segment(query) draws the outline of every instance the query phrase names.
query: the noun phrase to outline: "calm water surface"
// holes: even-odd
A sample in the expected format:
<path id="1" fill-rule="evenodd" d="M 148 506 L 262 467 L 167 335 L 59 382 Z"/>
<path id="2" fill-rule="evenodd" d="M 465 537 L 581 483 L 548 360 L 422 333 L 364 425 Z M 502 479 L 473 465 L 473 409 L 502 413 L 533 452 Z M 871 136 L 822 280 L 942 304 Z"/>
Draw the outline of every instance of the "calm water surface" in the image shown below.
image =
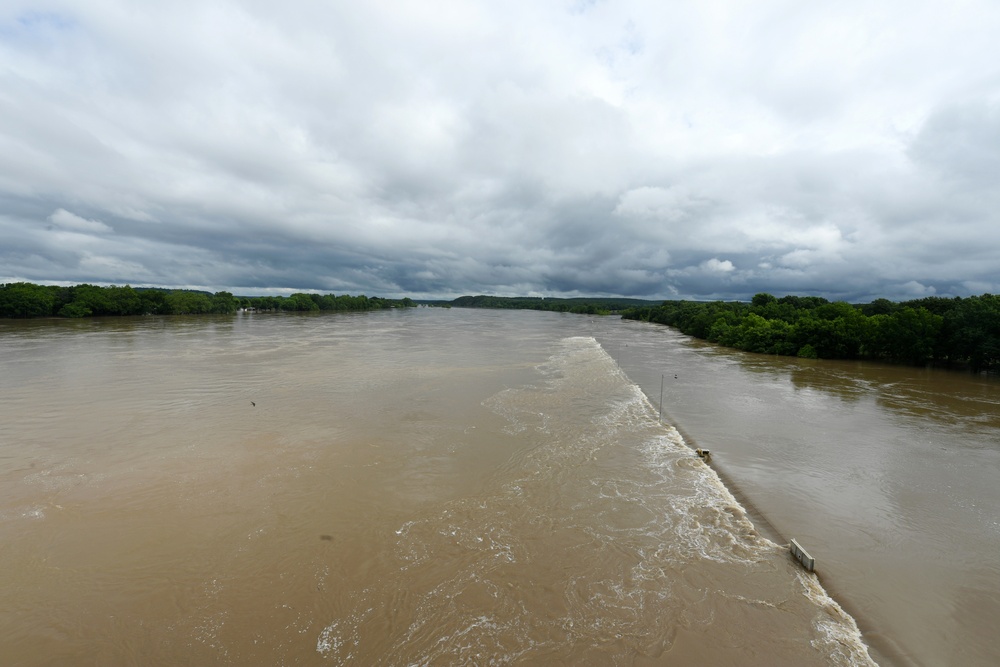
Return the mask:
<path id="1" fill-rule="evenodd" d="M 990 629 L 998 616 L 997 385 L 963 375 L 739 355 L 691 342 L 663 328 L 613 319 L 521 312 L 422 309 L 353 315 L 0 322 L 0 655 L 12 665 L 112 664 L 365 665 L 513 664 L 534 665 L 871 665 L 853 620 L 827 593 L 858 617 L 875 658 L 883 664 L 995 664 L 997 644 Z M 668 423 L 716 455 L 713 462 L 759 518 L 759 533 L 736 501 Z M 783 546 L 795 536 L 819 559 L 820 579 L 800 572 Z M 662 377 L 664 425 L 657 421 Z"/>

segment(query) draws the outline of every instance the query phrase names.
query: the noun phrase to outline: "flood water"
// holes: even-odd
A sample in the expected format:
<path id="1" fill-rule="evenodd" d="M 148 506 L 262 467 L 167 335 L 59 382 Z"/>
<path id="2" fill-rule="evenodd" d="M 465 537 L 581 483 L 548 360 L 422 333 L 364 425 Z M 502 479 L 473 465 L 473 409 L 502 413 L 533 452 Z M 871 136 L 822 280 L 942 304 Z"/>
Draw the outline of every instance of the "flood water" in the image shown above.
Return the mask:
<path id="1" fill-rule="evenodd" d="M 879 663 L 907 665 L 998 665 L 1000 656 L 1000 484 L 1000 379 L 956 372 L 855 362 L 794 359 L 744 353 L 699 342 L 660 325 L 620 322 L 599 337 L 626 372 L 657 404 L 662 384 L 664 419 L 674 422 L 692 443 L 713 451 L 713 466 L 724 475 L 737 495 L 785 539 L 796 538 L 816 559 L 823 586 L 858 620 Z"/>
<path id="2" fill-rule="evenodd" d="M 997 383 L 964 374 L 744 355 L 690 341 L 663 327 L 619 320 L 521 311 L 411 310 L 347 315 L 254 315 L 0 323 L 0 657 L 9 665 L 229 664 L 234 665 L 858 665 L 879 664 L 995 665 L 998 645 L 991 628 L 1000 616 Z M 793 536 L 817 558 L 819 577 L 802 573 L 784 547 Z M 711 468 L 695 457 L 681 436 L 714 452 Z M 720 483 L 716 469 L 729 481 L 739 500 Z"/>

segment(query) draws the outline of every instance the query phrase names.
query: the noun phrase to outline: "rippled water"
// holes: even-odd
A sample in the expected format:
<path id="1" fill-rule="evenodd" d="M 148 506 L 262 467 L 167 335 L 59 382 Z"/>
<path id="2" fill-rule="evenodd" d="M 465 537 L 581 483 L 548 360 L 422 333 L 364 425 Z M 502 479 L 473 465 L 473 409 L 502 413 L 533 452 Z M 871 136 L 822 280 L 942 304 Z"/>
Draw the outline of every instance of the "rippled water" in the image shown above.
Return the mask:
<path id="1" fill-rule="evenodd" d="M 848 398 L 830 394 L 831 381 L 791 380 L 795 388 L 774 392 L 803 367 L 759 366 L 753 357 L 727 356 L 635 323 L 541 313 L 423 309 L 354 315 L 290 315 L 1 323 L 0 336 L 0 546 L 5 567 L 0 572 L 0 652 L 10 664 L 273 664 L 870 665 L 855 626 L 813 577 L 794 566 L 780 536 L 791 525 L 820 559 L 824 583 L 854 606 L 879 638 L 892 634 L 877 612 L 879 586 L 840 574 L 864 557 L 848 557 L 819 538 L 854 540 L 856 553 L 872 547 L 859 537 L 873 520 L 854 516 L 852 501 L 823 490 L 838 483 L 837 453 L 810 467 L 809 445 L 796 457 L 783 450 L 796 423 L 800 434 L 840 422 L 805 423 L 796 403 L 778 419 L 766 416 L 791 395 L 829 416 Z M 677 431 L 657 421 L 657 393 L 666 361 L 686 384 L 667 387 L 663 412 L 700 444 L 711 443 L 719 468 L 736 480 L 774 534 L 762 537 L 712 470 L 693 455 Z M 816 365 L 863 398 L 874 390 L 855 369 Z M 799 530 L 813 493 L 832 497 L 822 526 Z M 905 409 L 875 402 L 874 413 L 906 421 Z M 769 477 L 768 456 L 778 461 L 780 483 Z M 866 477 L 892 473 L 859 464 Z M 991 647 L 975 647 L 970 665 Z M 851 442 L 855 430 L 829 437 Z M 773 484 L 789 494 L 758 492 Z M 914 535 L 925 519 L 912 516 Z"/>

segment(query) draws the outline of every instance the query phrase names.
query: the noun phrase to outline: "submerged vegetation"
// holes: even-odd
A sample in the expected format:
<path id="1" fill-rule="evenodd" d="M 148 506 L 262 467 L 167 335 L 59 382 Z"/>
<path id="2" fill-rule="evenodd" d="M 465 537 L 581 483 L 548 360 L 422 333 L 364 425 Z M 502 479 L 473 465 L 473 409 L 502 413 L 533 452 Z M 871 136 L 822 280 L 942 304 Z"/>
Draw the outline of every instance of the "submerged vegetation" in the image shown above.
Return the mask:
<path id="1" fill-rule="evenodd" d="M 831 359 L 867 359 L 922 365 L 930 363 L 967 366 L 974 371 L 1000 371 L 1000 297 L 989 294 L 964 298 L 929 297 L 900 303 L 880 299 L 868 304 L 856 305 L 813 297 L 786 296 L 779 298 L 761 292 L 750 302 L 711 302 L 667 301 L 658 306 L 634 308 L 623 313 L 623 318 L 660 323 L 674 327 L 686 334 L 726 346 L 757 353 Z"/>
<path id="2" fill-rule="evenodd" d="M 0 285 L 0 317 L 8 318 L 109 316 L 232 313 L 244 307 L 262 311 L 364 311 L 398 307 L 411 307 L 415 305 L 411 299 L 393 300 L 377 297 L 296 293 L 289 296 L 237 297 L 227 291 L 212 293 L 186 290 L 165 290 L 114 286 L 106 287 L 84 284 L 69 287 L 45 286 L 22 282 Z"/>

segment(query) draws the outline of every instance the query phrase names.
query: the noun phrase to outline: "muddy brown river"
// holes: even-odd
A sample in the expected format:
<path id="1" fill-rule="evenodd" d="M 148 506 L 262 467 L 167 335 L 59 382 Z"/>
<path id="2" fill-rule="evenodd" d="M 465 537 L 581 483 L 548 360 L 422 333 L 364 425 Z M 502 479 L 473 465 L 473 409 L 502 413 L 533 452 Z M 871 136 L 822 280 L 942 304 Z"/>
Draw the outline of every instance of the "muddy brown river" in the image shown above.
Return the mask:
<path id="1" fill-rule="evenodd" d="M 1000 644 L 991 630 L 1000 614 L 999 405 L 997 381 L 957 373 L 745 355 L 698 343 L 660 326 L 603 318 L 530 312 L 422 309 L 347 315 L 245 314 L 223 317 L 0 322 L 0 650 L 4 665 L 870 665 L 995 665 Z M 802 572 L 785 547 L 793 536 L 816 557 L 818 576 Z M 713 450 L 711 466 L 694 456 L 692 445 Z"/>

